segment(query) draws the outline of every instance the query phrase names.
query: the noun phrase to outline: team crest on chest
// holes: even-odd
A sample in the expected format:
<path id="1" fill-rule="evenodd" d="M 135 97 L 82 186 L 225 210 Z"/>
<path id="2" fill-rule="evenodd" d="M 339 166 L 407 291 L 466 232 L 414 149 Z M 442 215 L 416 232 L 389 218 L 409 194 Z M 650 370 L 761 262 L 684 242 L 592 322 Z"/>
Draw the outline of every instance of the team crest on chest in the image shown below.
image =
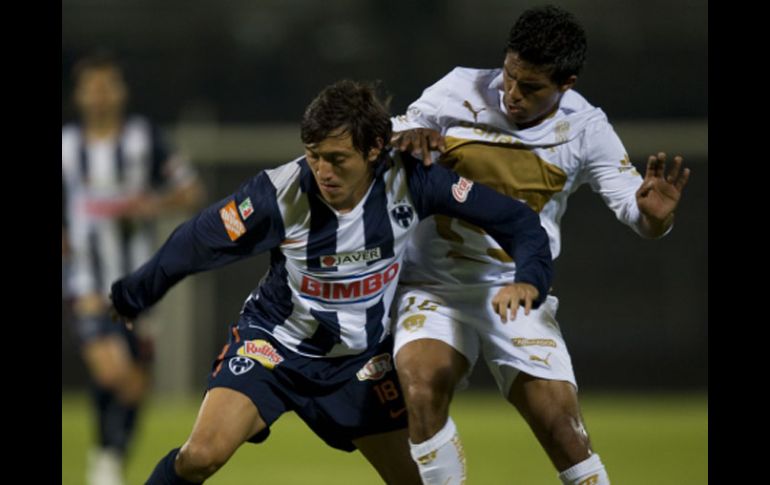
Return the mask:
<path id="1" fill-rule="evenodd" d="M 391 215 L 396 222 L 402 227 L 406 229 L 410 226 L 414 218 L 414 212 L 411 206 L 405 204 L 401 204 L 396 206 L 390 211 Z"/>

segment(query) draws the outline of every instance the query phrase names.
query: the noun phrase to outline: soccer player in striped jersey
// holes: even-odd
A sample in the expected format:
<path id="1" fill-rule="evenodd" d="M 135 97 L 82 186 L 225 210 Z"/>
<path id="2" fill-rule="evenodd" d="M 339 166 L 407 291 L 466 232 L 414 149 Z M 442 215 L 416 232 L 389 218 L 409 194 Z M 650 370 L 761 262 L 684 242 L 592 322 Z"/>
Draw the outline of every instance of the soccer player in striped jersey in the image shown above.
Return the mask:
<path id="1" fill-rule="evenodd" d="M 408 109 L 407 113 L 394 119 L 395 142 L 401 149 L 422 151 L 427 162 L 431 149 L 440 149 L 439 163 L 474 181 L 488 184 L 499 192 L 525 202 L 538 213 L 548 235 L 554 259 L 560 252 L 560 220 L 566 209 L 568 196 L 582 184 L 588 182 L 620 220 L 645 238 L 659 238 L 671 230 L 674 212 L 689 175 L 678 156 L 666 174 L 664 153 L 650 158 L 644 179 L 634 168 L 604 113 L 572 89 L 586 56 L 585 32 L 572 15 L 558 7 L 538 7 L 524 11 L 511 30 L 502 69 L 457 68 L 429 88 Z M 396 362 L 409 410 L 409 431 L 412 452 L 425 484 L 461 484 L 466 474 L 464 457 L 458 451 L 459 436 L 448 413 L 453 391 L 464 383 L 481 353 L 504 397 L 520 411 L 558 471 L 560 480 L 566 485 L 605 485 L 610 482 L 601 460 L 592 449 L 578 406 L 577 386 L 570 358 L 555 317 L 559 300 L 549 295 L 541 307 L 508 323 L 486 302 L 520 270 L 518 262 L 507 257 L 489 234 L 463 222 L 438 215 L 422 222 L 408 248 L 398 296 L 398 321 L 394 330 Z"/>
<path id="2" fill-rule="evenodd" d="M 127 89 L 120 66 L 108 55 L 99 53 L 79 60 L 74 69 L 74 98 L 80 121 L 65 125 L 62 130 L 63 249 L 66 271 L 65 293 L 73 302 L 76 328 L 83 357 L 92 380 L 92 391 L 98 423 L 98 448 L 89 455 L 88 484 L 110 485 L 122 483 L 122 461 L 134 429 L 137 409 L 148 387 L 149 341 L 114 324 L 109 317 L 109 283 L 135 269 L 151 255 L 154 237 L 152 220 L 168 211 L 192 209 L 200 203 L 202 190 L 195 174 L 182 157 L 171 153 L 157 130 L 143 117 L 125 115 Z"/>
<path id="3" fill-rule="evenodd" d="M 447 214 L 483 227 L 520 266 L 510 283 L 528 288 L 525 311 L 540 304 L 551 282 L 552 264 L 547 238 L 535 213 L 524 204 L 462 178 L 441 166 L 425 167 L 410 155 L 393 155 L 385 147 L 392 134 L 390 116 L 371 86 L 352 81 L 340 81 L 324 89 L 307 107 L 300 127 L 306 155 L 276 168 L 260 172 L 232 194 L 180 226 L 146 265 L 112 285 L 114 311 L 128 321 L 153 304 L 174 284 L 189 274 L 218 267 L 270 250 L 270 269 L 244 303 L 239 320 L 229 328 L 229 340 L 212 366 L 208 388 L 190 437 L 180 449 L 174 449 L 159 462 L 148 481 L 150 485 L 200 483 L 224 464 L 242 443 L 265 441 L 272 425 L 284 412 L 295 411 L 328 446 L 347 451 L 359 450 L 387 483 L 404 485 L 421 483 L 407 444 L 405 407 L 393 363 L 389 313 L 401 267 L 406 242 L 419 220 L 432 214 Z M 499 306 L 519 306 L 519 300 L 499 299 Z"/>

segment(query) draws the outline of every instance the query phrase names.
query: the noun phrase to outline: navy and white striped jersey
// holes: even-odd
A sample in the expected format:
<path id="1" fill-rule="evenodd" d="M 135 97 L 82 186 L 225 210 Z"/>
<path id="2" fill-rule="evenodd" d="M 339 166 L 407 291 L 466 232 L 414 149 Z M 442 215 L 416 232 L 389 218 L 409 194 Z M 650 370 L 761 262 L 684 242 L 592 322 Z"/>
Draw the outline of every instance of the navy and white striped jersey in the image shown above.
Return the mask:
<path id="1" fill-rule="evenodd" d="M 253 327 L 265 330 L 288 348 L 308 357 L 329 357 L 357 354 L 382 341 L 389 331 L 388 314 L 403 264 L 402 258 L 408 237 L 417 226 L 418 219 L 440 213 L 464 219 L 486 229 L 519 264 L 516 280 L 535 284 L 544 300 L 551 282 L 552 265 L 547 236 L 535 212 L 522 203 L 471 182 L 440 166 L 426 167 L 408 155 L 395 154 L 380 165 L 368 192 L 354 209 L 342 215 L 324 202 L 305 157 L 271 170 L 265 170 L 241 186 L 237 192 L 210 207 L 178 228 L 148 264 L 112 285 L 113 303 L 120 313 L 131 318 L 157 301 L 172 285 L 189 274 L 221 266 L 270 249 L 270 269 L 245 303 L 241 314 Z"/>
<path id="2" fill-rule="evenodd" d="M 154 239 L 151 225 L 128 220 L 119 216 L 129 199 L 145 192 L 164 189 L 188 181 L 195 174 L 181 157 L 172 157 L 157 130 L 145 118 L 134 116 L 126 121 L 118 138 L 86 142 L 80 125 L 73 123 L 62 127 L 62 187 L 64 204 L 61 222 L 66 225 L 72 256 L 67 288 L 70 294 L 75 297 L 90 293 L 108 293 L 111 282 L 135 269 L 150 257 Z"/>

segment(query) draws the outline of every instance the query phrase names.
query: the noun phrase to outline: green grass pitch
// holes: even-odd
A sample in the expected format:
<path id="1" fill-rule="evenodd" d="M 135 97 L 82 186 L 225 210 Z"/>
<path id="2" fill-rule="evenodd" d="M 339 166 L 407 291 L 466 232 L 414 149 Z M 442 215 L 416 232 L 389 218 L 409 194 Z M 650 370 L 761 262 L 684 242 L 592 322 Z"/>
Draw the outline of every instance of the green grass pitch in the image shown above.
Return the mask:
<path id="1" fill-rule="evenodd" d="M 708 431 L 706 394 L 589 394 L 581 396 L 583 412 L 594 446 L 607 468 L 613 485 L 704 485 L 708 483 L 707 457 Z M 452 414 L 460 430 L 468 462 L 468 485 L 518 484 L 523 485 L 559 484 L 555 471 L 526 425 L 513 407 L 496 394 L 461 392 L 455 398 Z M 271 437 L 263 445 L 244 445 L 226 465 L 206 483 L 213 485 L 238 485 L 262 483 L 273 485 L 352 485 L 381 483 L 376 474 L 358 453 L 343 453 L 327 447 L 293 414 L 286 414 L 273 427 Z M 145 409 L 128 467 L 128 485 L 142 484 L 157 461 L 173 447 L 181 445 L 190 431 L 199 403 L 197 399 L 164 398 L 156 396 Z M 86 452 L 92 440 L 93 430 L 88 413 L 90 404 L 84 395 L 62 395 L 62 485 L 79 485 L 84 484 Z"/>

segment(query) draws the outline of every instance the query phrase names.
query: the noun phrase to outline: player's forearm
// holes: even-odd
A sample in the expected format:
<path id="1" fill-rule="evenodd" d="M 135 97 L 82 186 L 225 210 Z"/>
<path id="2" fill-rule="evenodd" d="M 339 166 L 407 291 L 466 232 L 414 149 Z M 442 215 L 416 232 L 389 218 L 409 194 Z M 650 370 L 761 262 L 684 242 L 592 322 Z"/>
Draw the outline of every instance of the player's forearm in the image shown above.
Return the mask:
<path id="1" fill-rule="evenodd" d="M 162 298 L 171 287 L 187 275 L 193 273 L 198 263 L 194 243 L 191 239 L 190 232 L 194 219 L 185 223 L 175 230 L 166 242 L 150 260 L 137 270 L 114 283 L 111 288 L 113 304 L 118 312 L 124 316 L 133 318 Z"/>
<path id="2" fill-rule="evenodd" d="M 548 236 L 540 224 L 540 220 L 536 213 L 524 204 L 509 198 L 506 202 L 511 219 L 503 226 L 506 232 L 502 234 L 488 231 L 516 263 L 516 271 L 515 282 L 528 283 L 536 287 L 538 291 L 538 297 L 534 302 L 536 308 L 544 301 L 552 284 L 553 272 L 553 263 Z"/>
<path id="3" fill-rule="evenodd" d="M 640 212 L 639 225 L 641 233 L 644 237 L 651 239 L 656 239 L 661 237 L 667 233 L 673 225 L 674 218 L 674 214 L 672 211 L 666 218 L 659 220 L 648 216 Z"/>

